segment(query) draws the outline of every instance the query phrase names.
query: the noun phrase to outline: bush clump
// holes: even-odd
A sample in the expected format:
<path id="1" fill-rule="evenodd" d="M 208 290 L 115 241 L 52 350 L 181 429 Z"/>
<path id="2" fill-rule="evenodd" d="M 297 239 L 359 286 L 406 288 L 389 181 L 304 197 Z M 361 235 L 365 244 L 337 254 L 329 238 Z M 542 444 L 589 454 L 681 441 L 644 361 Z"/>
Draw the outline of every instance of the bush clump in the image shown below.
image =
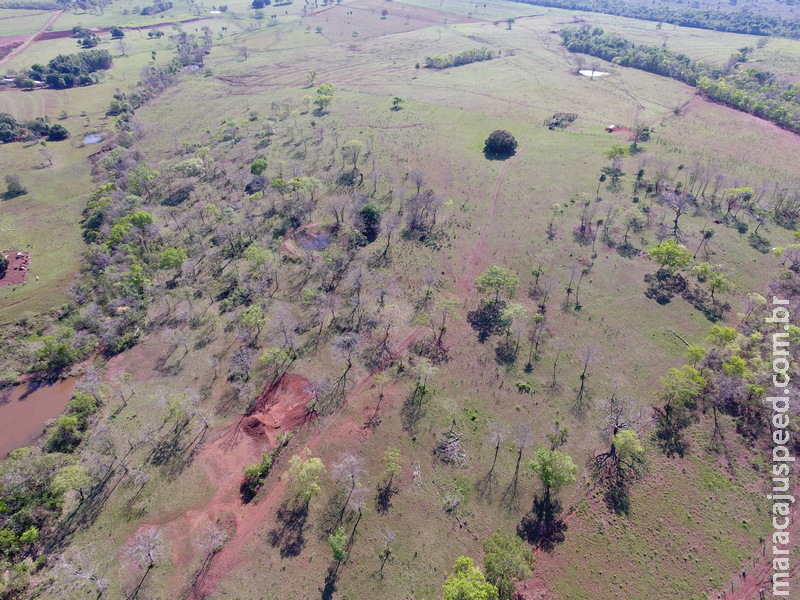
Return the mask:
<path id="1" fill-rule="evenodd" d="M 505 130 L 494 130 L 485 141 L 485 152 L 487 155 L 500 156 L 509 156 L 515 153 L 517 146 L 517 141 L 511 133 Z"/>

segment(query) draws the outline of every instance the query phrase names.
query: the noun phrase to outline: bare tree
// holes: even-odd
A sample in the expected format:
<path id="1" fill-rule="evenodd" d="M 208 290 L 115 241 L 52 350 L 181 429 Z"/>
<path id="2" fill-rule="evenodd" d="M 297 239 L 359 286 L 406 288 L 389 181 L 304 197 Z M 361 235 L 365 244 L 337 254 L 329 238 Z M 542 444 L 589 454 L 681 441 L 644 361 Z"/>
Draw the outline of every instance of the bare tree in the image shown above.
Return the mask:
<path id="1" fill-rule="evenodd" d="M 528 424 L 523 423 L 516 426 L 514 436 L 517 449 L 517 457 L 514 474 L 511 482 L 503 495 L 503 500 L 510 506 L 515 506 L 518 495 L 518 484 L 520 468 L 523 454 L 525 449 L 532 443 L 533 437 L 532 430 Z"/>
<path id="2" fill-rule="evenodd" d="M 380 569 L 380 575 L 382 579 L 384 567 L 391 554 L 391 545 L 396 537 L 396 532 L 389 530 L 379 533 L 379 538 L 381 542 L 381 550 L 379 556 L 381 564 Z"/>
<path id="3" fill-rule="evenodd" d="M 488 423 L 489 429 L 489 433 L 487 437 L 487 441 L 494 449 L 492 464 L 487 474 L 479 483 L 479 487 L 484 493 L 491 494 L 491 489 L 495 479 L 493 474 L 496 464 L 500 448 L 503 442 L 508 436 L 508 429 L 504 424 L 491 421 Z"/>
<path id="4" fill-rule="evenodd" d="M 587 344 L 580 349 L 579 356 L 582 362 L 582 371 L 580 377 L 580 384 L 573 408 L 576 413 L 582 414 L 588 406 L 588 399 L 586 391 L 586 383 L 588 367 L 595 362 L 597 355 L 597 351 L 595 346 L 591 344 Z"/>
<path id="5" fill-rule="evenodd" d="M 675 212 L 675 218 L 673 222 L 672 233 L 673 237 L 678 240 L 680 235 L 679 220 L 682 215 L 694 204 L 694 199 L 690 194 L 682 192 L 678 190 L 666 190 L 659 195 L 659 202 Z"/>
<path id="6" fill-rule="evenodd" d="M 86 550 L 77 549 L 60 555 L 56 567 L 56 571 L 59 575 L 55 584 L 64 591 L 92 589 L 96 590 L 98 599 L 104 594 L 108 587 L 108 582 L 105 575 L 110 560 L 108 556 L 100 559 L 96 557 L 93 548 Z"/>
<path id="7" fill-rule="evenodd" d="M 227 542 L 230 536 L 223 528 L 212 522 L 209 522 L 193 536 L 192 544 L 195 550 L 208 557 L 212 556 L 220 551 Z"/>
<path id="8" fill-rule="evenodd" d="M 167 551 L 166 546 L 161 529 L 155 527 L 151 527 L 139 531 L 126 546 L 124 552 L 131 562 L 140 567 L 149 570 L 161 563 L 167 557 Z"/>
<path id="9" fill-rule="evenodd" d="M 416 194 L 419 195 L 422 187 L 427 183 L 427 177 L 423 170 L 417 169 L 413 169 L 409 174 L 409 178 L 412 183 L 416 186 L 417 190 Z"/>

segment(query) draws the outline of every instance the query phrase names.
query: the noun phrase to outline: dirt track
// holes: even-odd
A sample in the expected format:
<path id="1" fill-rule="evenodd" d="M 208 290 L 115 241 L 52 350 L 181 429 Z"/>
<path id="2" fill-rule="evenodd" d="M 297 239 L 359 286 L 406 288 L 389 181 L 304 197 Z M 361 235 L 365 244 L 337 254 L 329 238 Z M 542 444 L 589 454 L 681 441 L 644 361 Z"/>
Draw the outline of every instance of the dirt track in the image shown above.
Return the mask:
<path id="1" fill-rule="evenodd" d="M 56 21 L 63 11 L 59 10 L 54 12 L 50 19 L 41 27 L 39 31 L 33 34 L 25 41 L 20 45 L 15 48 L 7 55 L 0 60 L 0 66 L 23 51 L 34 41 L 45 32 L 45 30 L 49 27 Z"/>

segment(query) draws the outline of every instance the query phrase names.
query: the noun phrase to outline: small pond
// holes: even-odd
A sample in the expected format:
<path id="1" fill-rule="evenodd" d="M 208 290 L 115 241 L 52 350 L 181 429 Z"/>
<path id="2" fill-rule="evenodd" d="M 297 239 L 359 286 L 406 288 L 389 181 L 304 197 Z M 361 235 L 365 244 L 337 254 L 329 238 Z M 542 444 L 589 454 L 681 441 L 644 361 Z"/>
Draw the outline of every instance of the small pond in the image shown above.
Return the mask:
<path id="1" fill-rule="evenodd" d="M 4 458 L 8 452 L 27 445 L 41 434 L 45 422 L 61 414 L 71 398 L 75 383 L 75 379 L 68 379 L 49 384 L 44 384 L 33 382 L 0 389 L 0 459 Z"/>
<path id="2" fill-rule="evenodd" d="M 101 142 L 104 138 L 100 134 L 96 133 L 93 133 L 88 135 L 83 138 L 83 144 L 93 144 Z"/>
<path id="3" fill-rule="evenodd" d="M 578 72 L 582 75 L 589 77 L 601 77 L 609 75 L 609 73 L 607 72 L 596 71 L 590 70 L 581 70 Z"/>

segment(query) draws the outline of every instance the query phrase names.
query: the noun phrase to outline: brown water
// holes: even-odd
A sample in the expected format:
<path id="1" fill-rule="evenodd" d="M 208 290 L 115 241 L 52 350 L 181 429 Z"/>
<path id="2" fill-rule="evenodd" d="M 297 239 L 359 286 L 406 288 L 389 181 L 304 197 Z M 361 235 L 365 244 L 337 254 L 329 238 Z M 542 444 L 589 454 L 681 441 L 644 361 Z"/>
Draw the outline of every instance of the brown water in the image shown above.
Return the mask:
<path id="1" fill-rule="evenodd" d="M 4 458 L 10 451 L 27 445 L 41 434 L 46 421 L 61 414 L 71 397 L 75 383 L 75 379 L 65 379 L 49 385 L 33 383 L 23 384 L 0 390 L 0 459 Z"/>

